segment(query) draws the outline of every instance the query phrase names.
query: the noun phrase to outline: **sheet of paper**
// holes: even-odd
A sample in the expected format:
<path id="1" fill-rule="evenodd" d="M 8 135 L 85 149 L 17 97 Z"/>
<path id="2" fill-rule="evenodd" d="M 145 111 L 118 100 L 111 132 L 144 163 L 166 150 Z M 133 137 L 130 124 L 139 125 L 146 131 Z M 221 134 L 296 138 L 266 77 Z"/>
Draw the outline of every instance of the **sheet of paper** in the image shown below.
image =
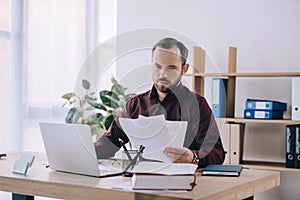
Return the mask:
<path id="1" fill-rule="evenodd" d="M 131 185 L 131 181 L 125 181 L 127 182 L 123 182 L 112 187 L 112 189 L 119 190 L 121 190 L 129 192 L 138 192 L 155 193 L 159 193 L 163 192 L 168 193 L 185 193 L 188 191 L 186 190 L 133 190 Z"/>
<path id="2" fill-rule="evenodd" d="M 135 173 L 145 173 L 162 174 L 166 175 L 185 174 L 194 174 L 198 166 L 194 164 L 188 163 L 167 163 L 149 162 L 142 162 L 132 171 Z"/>
<path id="3" fill-rule="evenodd" d="M 170 163 L 170 161 L 167 156 L 163 154 L 164 147 L 173 147 L 182 148 L 183 146 L 187 125 L 187 121 L 171 121 L 165 120 L 164 115 L 153 116 L 147 117 L 140 115 L 138 119 L 123 118 L 119 118 L 120 125 L 125 132 L 129 138 L 132 144 L 134 149 L 139 149 L 140 144 L 146 147 L 143 154 L 143 158 L 158 160 Z"/>

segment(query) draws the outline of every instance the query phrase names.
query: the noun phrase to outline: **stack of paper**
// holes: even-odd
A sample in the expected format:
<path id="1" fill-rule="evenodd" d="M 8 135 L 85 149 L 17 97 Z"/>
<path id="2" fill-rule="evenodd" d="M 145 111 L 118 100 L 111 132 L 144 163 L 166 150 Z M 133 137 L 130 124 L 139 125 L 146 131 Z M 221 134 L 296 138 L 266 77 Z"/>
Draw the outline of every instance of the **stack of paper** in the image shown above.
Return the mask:
<path id="1" fill-rule="evenodd" d="M 196 183 L 196 179 L 195 172 L 198 166 L 193 164 L 177 163 L 169 164 L 163 163 L 143 162 L 133 171 L 135 172 L 132 178 L 132 189 L 137 190 L 192 190 Z"/>
<path id="2" fill-rule="evenodd" d="M 163 154 L 164 147 L 175 147 L 182 148 L 184 140 L 187 127 L 187 121 L 171 121 L 165 120 L 164 115 L 153 116 L 147 117 L 139 115 L 138 119 L 123 118 L 119 118 L 120 125 L 129 138 L 132 145 L 135 149 L 139 149 L 139 145 L 144 145 L 145 149 L 143 153 L 143 157 L 148 159 L 152 159 L 170 163 L 170 161 L 167 156 Z"/>

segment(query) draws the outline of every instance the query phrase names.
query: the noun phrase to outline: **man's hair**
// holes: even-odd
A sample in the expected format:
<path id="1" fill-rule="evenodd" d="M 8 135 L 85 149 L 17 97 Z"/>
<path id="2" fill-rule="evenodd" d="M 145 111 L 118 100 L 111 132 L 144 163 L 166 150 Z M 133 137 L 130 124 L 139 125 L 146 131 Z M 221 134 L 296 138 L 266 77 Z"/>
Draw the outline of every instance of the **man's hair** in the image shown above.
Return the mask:
<path id="1" fill-rule="evenodd" d="M 152 51 L 152 55 L 153 53 L 157 47 L 160 47 L 164 49 L 170 49 L 174 47 L 178 47 L 180 51 L 182 61 L 182 65 L 183 67 L 186 63 L 186 62 L 188 55 L 188 50 L 183 43 L 173 38 L 164 38 L 160 40 L 153 46 Z"/>

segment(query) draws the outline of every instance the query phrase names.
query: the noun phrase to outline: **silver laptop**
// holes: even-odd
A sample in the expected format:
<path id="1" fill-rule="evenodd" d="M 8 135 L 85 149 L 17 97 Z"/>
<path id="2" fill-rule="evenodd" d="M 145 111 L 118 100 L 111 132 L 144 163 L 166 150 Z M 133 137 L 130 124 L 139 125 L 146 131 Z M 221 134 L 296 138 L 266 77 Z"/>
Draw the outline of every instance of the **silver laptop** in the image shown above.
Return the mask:
<path id="1" fill-rule="evenodd" d="M 95 148 L 93 143 L 91 131 L 89 125 L 77 124 L 55 123 L 41 122 L 39 123 L 45 148 L 50 168 L 57 171 L 67 172 L 79 174 L 92 176 L 101 177 L 101 175 L 112 173 L 117 171 L 111 171 L 109 172 L 105 170 L 103 171 L 99 169 L 99 163 L 96 154 Z"/>

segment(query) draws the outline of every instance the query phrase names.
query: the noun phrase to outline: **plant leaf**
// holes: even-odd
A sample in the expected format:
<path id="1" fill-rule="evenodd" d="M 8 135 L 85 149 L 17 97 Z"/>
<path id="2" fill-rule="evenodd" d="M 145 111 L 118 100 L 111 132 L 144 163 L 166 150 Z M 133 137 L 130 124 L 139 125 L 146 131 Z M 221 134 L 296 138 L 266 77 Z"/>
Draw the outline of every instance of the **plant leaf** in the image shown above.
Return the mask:
<path id="1" fill-rule="evenodd" d="M 112 108 L 117 108 L 119 107 L 118 104 L 119 99 L 117 95 L 111 91 L 105 90 L 101 91 L 100 92 L 100 96 L 101 100 L 103 103 L 105 105 Z"/>
<path id="2" fill-rule="evenodd" d="M 89 118 L 87 122 L 87 124 L 91 125 L 92 124 L 99 124 L 99 122 L 101 122 L 104 118 L 104 116 L 100 113 L 96 113 L 96 114 L 89 116 Z"/>
<path id="3" fill-rule="evenodd" d="M 111 91 L 118 95 L 125 95 L 125 90 L 128 88 L 125 88 L 117 82 L 117 80 L 113 78 L 112 76 L 111 81 L 113 84 L 112 88 L 111 86 Z"/>
<path id="4" fill-rule="evenodd" d="M 97 113 L 96 116 L 96 120 L 98 121 L 102 121 L 104 117 L 101 113 Z"/>
<path id="5" fill-rule="evenodd" d="M 65 122 L 68 123 L 77 123 L 80 117 L 82 117 L 83 113 L 84 112 L 80 111 L 76 108 L 71 108 L 68 112 L 66 117 L 65 118 Z"/>
<path id="6" fill-rule="evenodd" d="M 91 129 L 92 135 L 96 136 L 95 140 L 96 139 L 97 140 L 104 134 L 105 130 L 103 127 L 98 124 L 96 125 L 91 125 Z"/>
<path id="7" fill-rule="evenodd" d="M 82 81 L 82 85 L 86 90 L 90 89 L 90 82 L 84 79 Z"/>
<path id="8" fill-rule="evenodd" d="M 76 94 L 72 92 L 71 93 L 67 93 L 62 96 L 63 100 L 64 99 L 70 100 L 72 97 L 76 96 Z"/>
<path id="9" fill-rule="evenodd" d="M 123 87 L 119 85 L 113 85 L 111 89 L 111 91 L 115 93 L 117 95 L 124 95 L 125 93 L 124 94 L 125 91 Z"/>
<path id="10" fill-rule="evenodd" d="M 92 101 L 88 101 L 88 105 L 89 104 L 95 108 L 102 110 L 107 111 L 106 107 L 102 104 Z"/>
<path id="11" fill-rule="evenodd" d="M 125 100 L 126 102 L 132 97 L 136 94 L 135 93 L 131 93 L 126 95 L 125 96 Z"/>
<path id="12" fill-rule="evenodd" d="M 110 126 L 115 118 L 115 115 L 111 115 L 107 116 L 107 118 L 105 120 L 104 125 L 106 129 L 107 130 Z"/>
<path id="13" fill-rule="evenodd" d="M 86 95 L 85 94 L 85 98 L 88 100 L 91 100 L 96 101 L 97 99 L 97 98 L 92 96 Z"/>

